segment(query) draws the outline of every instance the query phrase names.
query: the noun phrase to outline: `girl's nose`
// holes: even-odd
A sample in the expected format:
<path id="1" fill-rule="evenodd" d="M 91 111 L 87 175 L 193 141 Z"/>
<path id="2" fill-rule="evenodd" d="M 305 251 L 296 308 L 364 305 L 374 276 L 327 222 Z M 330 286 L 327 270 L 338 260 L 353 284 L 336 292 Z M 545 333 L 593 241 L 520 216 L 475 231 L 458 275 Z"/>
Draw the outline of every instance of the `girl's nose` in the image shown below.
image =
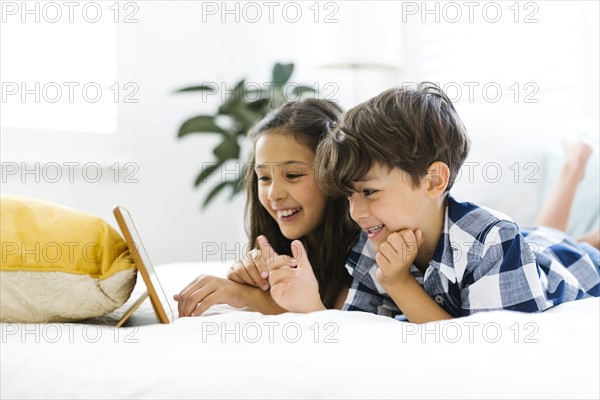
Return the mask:
<path id="1" fill-rule="evenodd" d="M 287 193 L 284 188 L 282 183 L 277 180 L 273 179 L 269 189 L 268 196 L 269 200 L 273 202 L 276 202 L 284 199 L 287 195 Z"/>

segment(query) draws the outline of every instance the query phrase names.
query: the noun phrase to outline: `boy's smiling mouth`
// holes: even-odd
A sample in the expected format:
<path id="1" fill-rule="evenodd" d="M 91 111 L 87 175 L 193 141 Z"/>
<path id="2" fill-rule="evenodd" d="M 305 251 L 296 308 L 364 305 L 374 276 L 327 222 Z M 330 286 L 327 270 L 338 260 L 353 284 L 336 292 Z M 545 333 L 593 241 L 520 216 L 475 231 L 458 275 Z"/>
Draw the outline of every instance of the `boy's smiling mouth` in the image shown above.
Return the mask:
<path id="1" fill-rule="evenodd" d="M 369 238 L 371 239 L 379 235 L 384 226 L 384 224 L 379 225 L 368 228 L 364 229 L 367 233 Z"/>

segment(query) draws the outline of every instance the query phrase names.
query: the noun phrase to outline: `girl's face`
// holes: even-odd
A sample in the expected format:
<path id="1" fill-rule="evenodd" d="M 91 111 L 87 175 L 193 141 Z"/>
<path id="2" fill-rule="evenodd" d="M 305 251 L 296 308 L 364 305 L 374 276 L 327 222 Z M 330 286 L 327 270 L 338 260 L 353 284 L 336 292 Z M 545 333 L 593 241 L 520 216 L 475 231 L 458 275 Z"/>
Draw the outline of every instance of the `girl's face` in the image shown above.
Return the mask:
<path id="1" fill-rule="evenodd" d="M 292 133 L 279 130 L 272 130 L 262 134 L 256 143 L 255 152 L 255 172 L 257 176 L 259 201 L 266 210 L 277 222 L 283 235 L 290 240 L 298 239 L 306 235 L 310 239 L 315 230 L 321 223 L 327 199 L 325 195 L 316 185 L 313 167 L 315 154 L 312 149 L 296 141 Z"/>

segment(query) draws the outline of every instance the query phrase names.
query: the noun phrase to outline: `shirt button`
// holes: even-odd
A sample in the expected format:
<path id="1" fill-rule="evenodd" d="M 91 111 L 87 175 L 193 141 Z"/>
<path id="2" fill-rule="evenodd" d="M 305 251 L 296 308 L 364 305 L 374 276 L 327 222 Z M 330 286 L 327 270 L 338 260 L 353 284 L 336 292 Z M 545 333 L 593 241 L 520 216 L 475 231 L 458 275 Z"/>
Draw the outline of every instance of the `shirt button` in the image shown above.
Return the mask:
<path id="1" fill-rule="evenodd" d="M 437 303 L 441 305 L 444 303 L 444 300 L 442 296 L 438 294 L 438 295 L 435 296 L 434 299 L 436 302 Z"/>

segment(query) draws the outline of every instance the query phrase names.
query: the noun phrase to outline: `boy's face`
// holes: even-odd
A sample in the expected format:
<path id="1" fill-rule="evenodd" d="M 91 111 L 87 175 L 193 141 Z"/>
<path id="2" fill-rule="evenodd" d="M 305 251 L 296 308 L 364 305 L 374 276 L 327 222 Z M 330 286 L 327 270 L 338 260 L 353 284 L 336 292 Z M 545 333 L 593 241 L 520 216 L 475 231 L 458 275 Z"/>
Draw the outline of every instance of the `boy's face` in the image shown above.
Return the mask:
<path id="1" fill-rule="evenodd" d="M 414 230 L 423 228 L 424 223 L 429 211 L 426 185 L 422 184 L 418 187 L 414 187 L 410 175 L 401 169 L 384 167 L 376 163 L 365 176 L 364 178 L 353 183 L 354 192 L 349 198 L 350 211 L 352 219 L 367 233 L 376 251 L 379 251 L 379 246 L 386 241 L 391 233 L 404 229 Z"/>

